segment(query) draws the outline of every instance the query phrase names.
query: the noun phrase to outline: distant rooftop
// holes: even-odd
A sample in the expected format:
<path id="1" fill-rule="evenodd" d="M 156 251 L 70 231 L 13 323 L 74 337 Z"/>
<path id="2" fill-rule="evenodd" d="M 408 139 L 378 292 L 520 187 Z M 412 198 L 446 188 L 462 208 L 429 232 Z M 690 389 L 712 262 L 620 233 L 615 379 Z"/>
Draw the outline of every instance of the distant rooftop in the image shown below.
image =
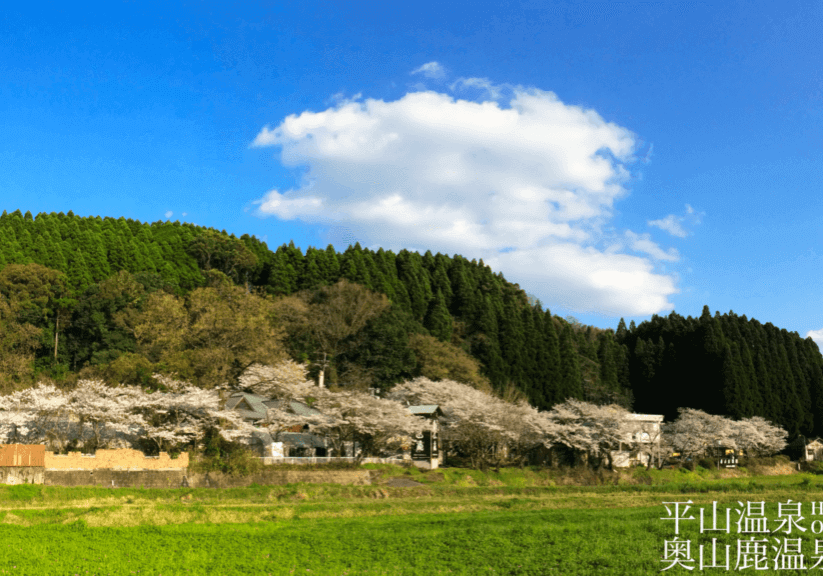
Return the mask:
<path id="1" fill-rule="evenodd" d="M 649 414 L 643 414 L 631 413 L 626 416 L 626 420 L 640 421 L 657 422 L 661 422 L 665 419 L 663 415 Z"/>
<path id="2" fill-rule="evenodd" d="M 408 409 L 412 414 L 417 415 L 432 415 L 436 413 L 439 409 L 439 405 L 418 405 L 416 406 L 409 406 Z"/>

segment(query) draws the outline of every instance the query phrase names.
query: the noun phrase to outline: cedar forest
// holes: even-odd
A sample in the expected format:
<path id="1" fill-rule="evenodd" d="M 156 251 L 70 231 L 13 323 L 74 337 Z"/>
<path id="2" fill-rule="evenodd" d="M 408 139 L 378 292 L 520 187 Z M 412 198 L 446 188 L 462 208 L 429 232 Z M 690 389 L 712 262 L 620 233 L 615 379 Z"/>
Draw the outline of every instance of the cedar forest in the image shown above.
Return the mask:
<path id="1" fill-rule="evenodd" d="M 667 420 L 676 419 L 678 407 L 689 407 L 736 418 L 762 416 L 787 430 L 790 436 L 823 434 L 823 357 L 812 339 L 731 312 L 712 315 L 706 305 L 700 317 L 655 316 L 637 326 L 620 321 L 616 330 L 603 330 L 552 315 L 542 304 L 484 264 L 464 257 L 364 249 L 358 243 L 339 254 L 331 247 L 302 251 L 291 242 L 272 251 L 260 240 L 177 222 L 144 223 L 124 218 L 79 217 L 70 212 L 33 215 L 17 211 L 0 215 L 0 394 L 26 388 L 45 377 L 66 388 L 80 378 L 99 377 L 109 382 L 159 386 L 152 373 L 172 374 L 206 388 L 234 381 L 249 365 L 287 359 L 308 363 L 315 379 L 323 365 L 327 384 L 386 389 L 416 376 L 465 382 L 512 398 L 522 394 L 535 407 L 544 411 L 570 397 L 595 403 L 618 403 L 637 412 L 664 414 Z"/>

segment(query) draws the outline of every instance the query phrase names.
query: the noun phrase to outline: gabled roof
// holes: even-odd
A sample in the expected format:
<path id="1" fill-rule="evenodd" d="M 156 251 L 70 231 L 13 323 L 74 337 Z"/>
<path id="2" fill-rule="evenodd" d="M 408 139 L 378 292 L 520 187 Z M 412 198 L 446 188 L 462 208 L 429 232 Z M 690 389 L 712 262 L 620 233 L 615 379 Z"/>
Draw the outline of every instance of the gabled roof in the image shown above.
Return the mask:
<path id="1" fill-rule="evenodd" d="M 322 413 L 318 410 L 309 406 L 306 404 L 296 400 L 291 400 L 287 401 L 283 400 L 267 400 L 262 403 L 267 407 L 284 410 L 285 409 L 289 409 L 294 413 L 301 416 L 322 416 Z"/>
<path id="2" fill-rule="evenodd" d="M 413 415 L 429 416 L 434 415 L 441 411 L 438 405 L 419 405 L 415 406 L 409 406 L 408 409 Z"/>
<path id="3" fill-rule="evenodd" d="M 230 396 L 225 405 L 226 409 L 235 410 L 245 419 L 254 420 L 262 420 L 266 418 L 268 408 L 291 410 L 294 413 L 300 416 L 322 416 L 321 412 L 297 400 L 269 400 L 264 397 L 257 394 L 242 392 L 235 392 Z"/>
<path id="4" fill-rule="evenodd" d="M 266 418 L 267 408 L 264 402 L 265 398 L 256 394 L 241 392 L 237 392 L 232 394 L 226 402 L 225 409 L 235 409 L 244 419 L 257 420 L 261 420 Z"/>

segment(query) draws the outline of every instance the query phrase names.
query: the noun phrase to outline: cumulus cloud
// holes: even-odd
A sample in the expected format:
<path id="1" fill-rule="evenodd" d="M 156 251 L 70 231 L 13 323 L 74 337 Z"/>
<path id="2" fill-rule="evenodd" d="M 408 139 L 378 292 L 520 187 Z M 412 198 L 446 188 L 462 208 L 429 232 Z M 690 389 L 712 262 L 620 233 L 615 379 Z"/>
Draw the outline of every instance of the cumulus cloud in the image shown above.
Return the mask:
<path id="1" fill-rule="evenodd" d="M 813 341 L 817 344 L 820 349 L 823 350 L 823 328 L 818 330 L 811 330 L 807 332 L 806 337 L 811 337 Z"/>
<path id="2" fill-rule="evenodd" d="M 173 215 L 173 211 L 169 211 L 165 212 L 165 218 L 169 218 Z"/>
<path id="3" fill-rule="evenodd" d="M 554 93 L 531 88 L 508 87 L 512 94 L 505 106 L 496 101 L 469 101 L 432 91 L 412 92 L 393 102 L 370 99 L 360 102 L 344 101 L 324 111 L 290 115 L 275 127 L 264 126 L 251 145 L 280 147 L 280 160 L 284 166 L 305 168 L 302 181 L 294 189 L 270 191 L 257 201 L 259 214 L 347 229 L 365 245 L 393 249 L 430 250 L 482 259 L 513 282 L 530 282 L 543 302 L 582 312 L 635 316 L 670 310 L 669 296 L 677 292 L 674 277 L 654 272 L 655 260 L 678 260 L 676 250 L 664 251 L 647 236 L 628 232 L 609 247 L 602 247 L 601 225 L 611 217 L 614 201 L 626 194 L 627 164 L 634 161 L 635 136 L 627 129 L 606 121 L 594 111 L 562 103 Z M 459 85 L 479 87 L 500 98 L 503 89 L 484 79 L 462 79 Z M 625 248 L 644 255 L 624 253 Z"/>
<path id="4" fill-rule="evenodd" d="M 427 78 L 436 79 L 444 78 L 446 74 L 445 70 L 437 61 L 433 61 L 424 64 L 410 73 L 412 75 L 421 74 Z"/>

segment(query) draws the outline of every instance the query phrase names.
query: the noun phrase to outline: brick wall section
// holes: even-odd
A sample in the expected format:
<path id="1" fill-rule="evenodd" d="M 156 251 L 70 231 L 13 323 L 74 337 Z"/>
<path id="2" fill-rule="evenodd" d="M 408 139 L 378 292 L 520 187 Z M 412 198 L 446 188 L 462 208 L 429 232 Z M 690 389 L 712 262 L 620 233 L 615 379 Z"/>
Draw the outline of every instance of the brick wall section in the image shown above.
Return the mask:
<path id="1" fill-rule="evenodd" d="M 45 451 L 44 466 L 46 470 L 167 470 L 184 469 L 188 467 L 189 462 L 187 453 L 182 453 L 175 459 L 171 459 L 167 453 L 161 452 L 159 457 L 146 457 L 141 451 L 129 449 L 110 450 L 100 449 L 93 455 L 84 455 L 79 452 L 71 452 L 67 455 L 56 455 L 52 452 Z"/>

